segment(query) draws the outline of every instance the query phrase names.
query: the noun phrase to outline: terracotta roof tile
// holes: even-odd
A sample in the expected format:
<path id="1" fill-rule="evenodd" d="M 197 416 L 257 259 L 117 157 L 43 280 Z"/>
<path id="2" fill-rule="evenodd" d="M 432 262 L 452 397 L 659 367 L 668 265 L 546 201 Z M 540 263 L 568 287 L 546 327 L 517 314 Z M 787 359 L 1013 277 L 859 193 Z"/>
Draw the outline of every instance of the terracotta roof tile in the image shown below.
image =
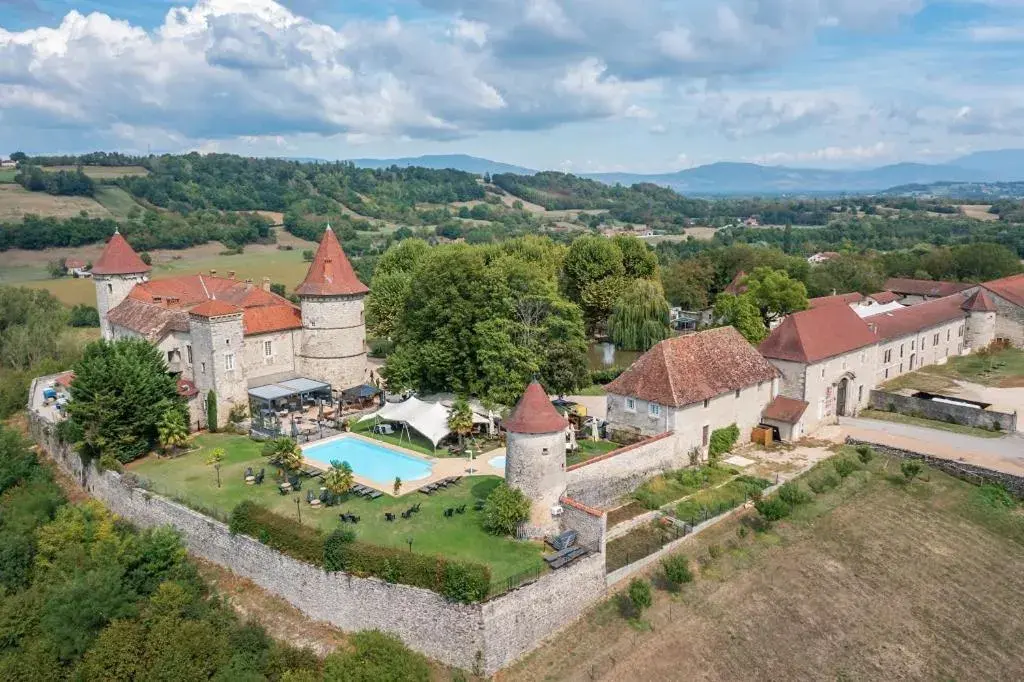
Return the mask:
<path id="1" fill-rule="evenodd" d="M 932 297 L 945 297 L 970 288 L 974 285 L 962 283 L 902 278 L 889 278 L 884 285 L 885 290 L 894 292 L 901 295 L 912 295 Z"/>
<path id="2" fill-rule="evenodd" d="M 722 327 L 689 335 L 672 338 L 660 342 L 636 361 L 621 375 L 605 387 L 608 393 L 633 397 L 667 406 L 680 407 L 770 380 L 778 376 L 777 370 L 769 363 L 732 327 Z"/>
<path id="3" fill-rule="evenodd" d="M 243 330 L 245 335 L 252 335 L 300 328 L 302 323 L 300 310 L 290 305 L 272 305 L 245 309 L 243 320 Z"/>
<path id="4" fill-rule="evenodd" d="M 305 278 L 296 290 L 297 295 L 355 295 L 368 293 L 369 289 L 358 279 L 333 230 L 328 225 Z"/>
<path id="5" fill-rule="evenodd" d="M 873 326 L 878 340 L 888 340 L 916 333 L 959 318 L 962 319 L 966 316 L 962 307 L 966 299 L 962 294 L 957 293 L 952 295 L 892 311 L 871 316 L 865 321 Z"/>
<path id="6" fill-rule="evenodd" d="M 106 245 L 100 257 L 93 265 L 92 273 L 96 275 L 133 274 L 149 272 L 152 268 L 145 264 L 119 232 L 115 232 Z"/>
<path id="7" fill-rule="evenodd" d="M 898 301 L 901 297 L 899 295 L 891 291 L 884 291 L 872 294 L 867 297 L 882 305 Z"/>
<path id="8" fill-rule="evenodd" d="M 760 353 L 768 358 L 805 363 L 812 363 L 874 344 L 877 340 L 864 321 L 848 305 L 827 305 L 789 315 L 759 346 Z"/>
<path id="9" fill-rule="evenodd" d="M 503 421 L 503 425 L 506 430 L 513 433 L 533 434 L 552 433 L 564 430 L 568 424 L 567 420 L 557 412 L 544 390 L 538 382 L 533 381 L 529 385 L 508 418 Z"/>
<path id="10" fill-rule="evenodd" d="M 162 338 L 171 331 L 187 331 L 189 327 L 187 312 L 183 309 L 166 307 L 129 297 L 108 312 L 107 318 L 110 323 L 132 330 L 150 340 L 156 341 Z"/>
<path id="11" fill-rule="evenodd" d="M 1024 274 L 1018 274 L 984 283 L 982 286 L 989 291 L 1018 306 L 1024 307 Z"/>
<path id="12" fill-rule="evenodd" d="M 808 307 L 812 309 L 826 305 L 859 303 L 865 298 L 858 292 L 852 292 L 850 293 L 812 298 L 808 300 Z"/>
<path id="13" fill-rule="evenodd" d="M 983 288 L 979 288 L 969 299 L 962 304 L 962 309 L 969 312 L 996 312 L 997 308 L 994 303 Z"/>
<path id="14" fill-rule="evenodd" d="M 765 408 L 762 414 L 762 418 L 781 422 L 789 424 L 797 424 L 809 405 L 806 401 L 798 400 L 779 395 Z"/>
<path id="15" fill-rule="evenodd" d="M 211 299 L 199 304 L 188 311 L 190 315 L 208 318 L 226 316 L 243 313 L 243 308 L 223 301 Z"/>

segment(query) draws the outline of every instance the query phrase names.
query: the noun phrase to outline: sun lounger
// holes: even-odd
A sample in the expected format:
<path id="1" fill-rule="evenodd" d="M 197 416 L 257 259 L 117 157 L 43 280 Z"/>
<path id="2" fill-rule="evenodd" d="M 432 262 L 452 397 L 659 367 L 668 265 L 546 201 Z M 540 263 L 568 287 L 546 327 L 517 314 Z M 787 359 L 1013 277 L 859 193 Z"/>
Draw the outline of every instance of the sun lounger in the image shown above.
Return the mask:
<path id="1" fill-rule="evenodd" d="M 573 547 L 569 547 L 552 554 L 543 556 L 543 559 L 550 564 L 566 556 L 576 550 L 577 548 Z"/>
<path id="2" fill-rule="evenodd" d="M 556 550 L 560 550 L 568 548 L 575 544 L 578 534 L 573 530 L 568 530 L 551 539 L 548 543 Z"/>
<path id="3" fill-rule="evenodd" d="M 426 486 L 419 489 L 419 492 L 427 495 L 431 495 L 434 491 L 434 487 L 432 485 L 430 486 Z"/>
<path id="4" fill-rule="evenodd" d="M 368 495 L 369 499 L 374 500 L 379 498 L 383 496 L 382 492 L 373 490 Z"/>
<path id="5" fill-rule="evenodd" d="M 581 547 L 571 547 L 566 554 L 555 560 L 549 563 L 549 565 L 552 570 L 556 570 L 567 565 L 586 554 L 587 550 Z"/>

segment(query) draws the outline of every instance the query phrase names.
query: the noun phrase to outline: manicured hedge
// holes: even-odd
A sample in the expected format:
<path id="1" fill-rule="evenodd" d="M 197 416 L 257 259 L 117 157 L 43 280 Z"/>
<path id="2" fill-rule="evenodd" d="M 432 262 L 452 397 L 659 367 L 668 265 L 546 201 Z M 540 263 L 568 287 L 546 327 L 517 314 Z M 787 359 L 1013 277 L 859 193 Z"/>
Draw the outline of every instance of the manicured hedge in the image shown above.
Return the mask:
<path id="1" fill-rule="evenodd" d="M 327 535 L 315 528 L 301 525 L 290 519 L 276 514 L 250 501 L 245 501 L 236 506 L 231 515 L 230 532 L 248 535 L 273 548 L 295 558 L 324 568 L 329 571 L 342 571 L 362 577 L 373 576 L 390 582 L 420 587 L 434 591 L 453 601 L 472 603 L 485 599 L 489 591 L 491 579 L 490 569 L 486 565 L 459 561 L 356 541 L 351 531 L 339 530 Z"/>

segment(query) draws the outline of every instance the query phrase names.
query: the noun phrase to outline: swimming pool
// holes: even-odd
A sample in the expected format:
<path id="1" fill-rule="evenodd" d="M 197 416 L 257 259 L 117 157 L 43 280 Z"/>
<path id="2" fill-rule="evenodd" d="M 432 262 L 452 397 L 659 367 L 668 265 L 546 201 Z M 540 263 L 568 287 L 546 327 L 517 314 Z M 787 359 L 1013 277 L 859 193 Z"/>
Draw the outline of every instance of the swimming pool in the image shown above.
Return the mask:
<path id="1" fill-rule="evenodd" d="M 506 456 L 502 455 L 491 458 L 487 461 L 493 468 L 504 470 L 506 463 Z"/>
<path id="2" fill-rule="evenodd" d="M 383 445 L 352 436 L 346 436 L 334 440 L 306 447 L 303 451 L 305 457 L 329 467 L 333 460 L 348 462 L 355 474 L 381 483 L 390 484 L 397 476 L 405 482 L 428 478 L 432 472 L 432 466 L 429 462 L 409 456 Z"/>

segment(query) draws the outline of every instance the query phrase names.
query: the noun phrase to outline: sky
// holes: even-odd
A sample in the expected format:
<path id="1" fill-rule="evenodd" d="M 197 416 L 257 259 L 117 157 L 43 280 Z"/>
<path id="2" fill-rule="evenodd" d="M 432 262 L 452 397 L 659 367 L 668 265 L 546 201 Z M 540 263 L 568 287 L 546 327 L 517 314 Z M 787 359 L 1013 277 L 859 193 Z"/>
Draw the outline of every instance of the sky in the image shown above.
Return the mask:
<path id="1" fill-rule="evenodd" d="M 333 159 L 465 153 L 535 168 L 585 172 L 665 172 L 723 160 L 810 167 L 868 167 L 901 161 L 942 162 L 974 150 L 1024 147 L 1024 0 L 195 0 L 0 0 L 0 155 L 19 150 L 37 154 L 114 150 L 137 153 L 192 151 Z"/>

